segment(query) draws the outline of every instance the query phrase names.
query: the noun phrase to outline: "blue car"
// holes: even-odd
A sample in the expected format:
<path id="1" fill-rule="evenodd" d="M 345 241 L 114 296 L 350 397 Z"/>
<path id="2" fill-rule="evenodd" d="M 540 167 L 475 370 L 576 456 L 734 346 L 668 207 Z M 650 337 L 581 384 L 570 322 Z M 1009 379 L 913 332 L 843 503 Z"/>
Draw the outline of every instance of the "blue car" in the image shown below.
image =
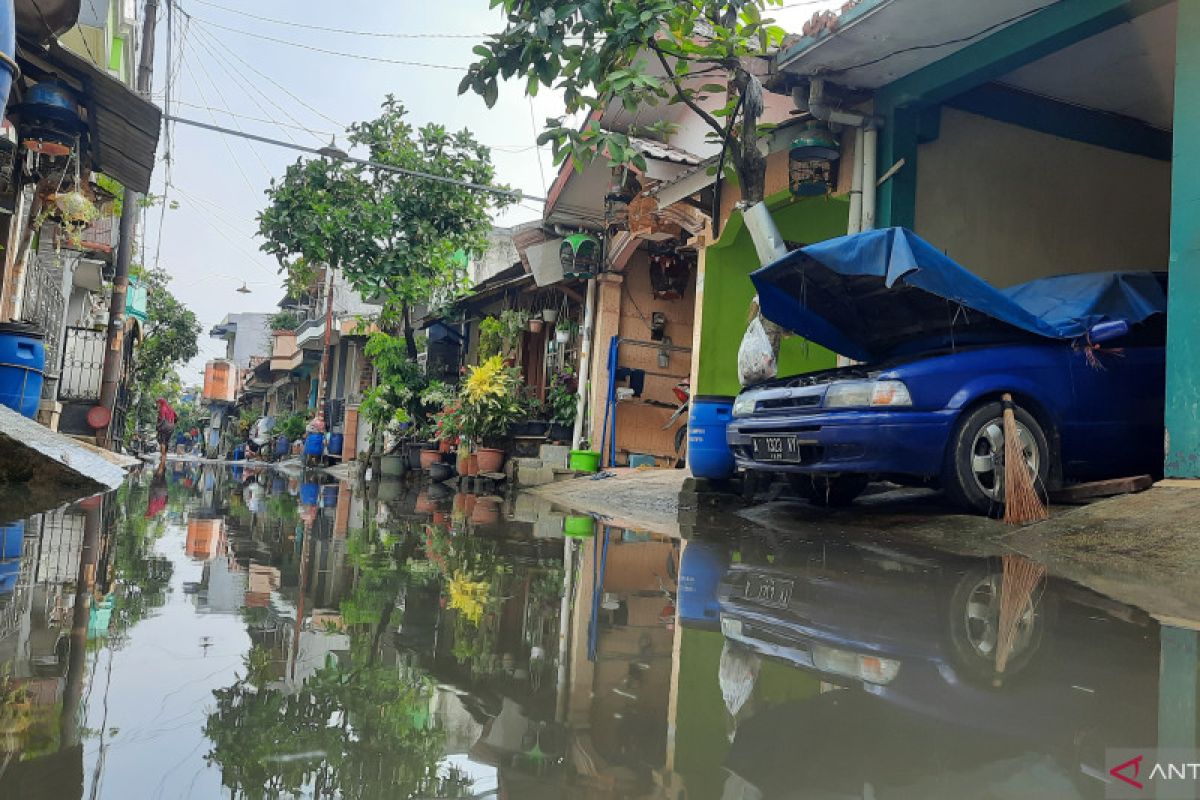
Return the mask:
<path id="1" fill-rule="evenodd" d="M 1166 287 L 1165 274 L 1145 271 L 1077 274 L 1041 279 L 1003 290 L 993 288 L 905 229 L 886 229 L 841 238 L 798 250 L 753 274 L 764 316 L 789 330 L 858 362 L 852 366 L 769 381 L 746 389 L 736 399 L 726 437 L 739 469 L 786 473 L 798 491 L 819 504 L 848 504 L 874 479 L 941 487 L 956 504 L 981 513 L 992 513 L 1004 503 L 1002 396 L 1011 395 L 1025 459 L 1047 490 L 1073 481 L 1162 472 Z"/>

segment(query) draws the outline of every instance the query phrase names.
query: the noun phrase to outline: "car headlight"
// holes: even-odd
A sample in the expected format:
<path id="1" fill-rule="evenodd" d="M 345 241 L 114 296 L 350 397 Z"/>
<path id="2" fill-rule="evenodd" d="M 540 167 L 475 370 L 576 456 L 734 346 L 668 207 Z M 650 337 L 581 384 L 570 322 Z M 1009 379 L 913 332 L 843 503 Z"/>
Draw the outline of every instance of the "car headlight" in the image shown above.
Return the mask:
<path id="1" fill-rule="evenodd" d="M 885 685 L 891 683 L 900 671 L 901 663 L 897 660 L 843 650 L 815 644 L 811 650 L 814 666 L 821 671 L 863 681 L 870 684 Z"/>
<path id="2" fill-rule="evenodd" d="M 874 407 L 904 407 L 912 405 L 911 395 L 905 384 L 898 380 L 881 380 L 877 381 L 848 381 L 831 384 L 825 393 L 824 407 L 831 408 Z"/>
<path id="3" fill-rule="evenodd" d="M 871 406 L 912 406 L 912 398 L 905 384 L 898 380 L 880 380 L 874 382 L 871 400 Z"/>
<path id="4" fill-rule="evenodd" d="M 733 405 L 732 411 L 733 417 L 746 417 L 752 415 L 756 409 L 756 396 L 749 394 L 742 394 L 737 397 Z"/>

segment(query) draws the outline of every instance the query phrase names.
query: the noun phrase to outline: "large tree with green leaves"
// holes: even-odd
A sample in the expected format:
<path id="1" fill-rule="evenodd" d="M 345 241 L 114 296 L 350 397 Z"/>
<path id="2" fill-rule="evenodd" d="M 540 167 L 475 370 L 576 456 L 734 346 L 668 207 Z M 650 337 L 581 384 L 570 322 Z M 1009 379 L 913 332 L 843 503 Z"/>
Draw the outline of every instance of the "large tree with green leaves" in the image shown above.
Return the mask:
<path id="1" fill-rule="evenodd" d="M 726 147 L 726 159 L 740 182 L 743 199 L 753 203 L 763 198 L 766 164 L 758 145 L 767 128 L 758 123 L 763 109 L 762 86 L 757 75 L 763 72 L 761 59 L 780 43 L 785 32 L 763 16 L 769 6 L 781 4 L 779 0 L 489 0 L 505 14 L 506 27 L 474 49 L 480 60 L 473 64 L 460 85 L 459 92 L 475 91 L 491 106 L 498 96 L 498 81 L 524 77 L 526 94 L 535 95 L 542 86 L 562 91 L 568 113 L 591 112 L 616 102 L 633 113 L 645 105 L 683 103 L 710 129 L 709 135 Z M 606 156 L 613 165 L 631 163 L 644 168 L 644 162 L 625 133 L 603 130 L 595 119 L 589 119 L 580 130 L 561 118 L 549 121 L 539 143 L 551 142 L 557 163 L 571 157 L 579 169 L 597 156 Z M 645 125 L 642 134 L 669 136 L 669 125 Z"/>
<path id="2" fill-rule="evenodd" d="M 380 321 L 387 328 L 402 329 L 410 359 L 418 356 L 411 320 L 412 307 L 461 288 L 466 278 L 467 255 L 482 252 L 491 223 L 490 213 L 514 198 L 504 187 L 496 185 L 490 151 L 467 130 L 452 133 L 436 123 L 414 128 L 403 105 L 389 94 L 376 118 L 352 125 L 347 133 L 351 145 L 362 149 L 367 160 L 406 171 L 432 175 L 433 179 L 363 164 L 341 162 L 323 158 L 297 161 L 280 182 L 273 182 L 267 192 L 270 204 L 259 216 L 259 232 L 267 240 L 262 249 L 273 254 L 294 284 L 311 278 L 311 265 L 328 264 L 341 269 L 357 292 L 385 299 Z M 469 183 L 496 191 L 469 187 Z"/>

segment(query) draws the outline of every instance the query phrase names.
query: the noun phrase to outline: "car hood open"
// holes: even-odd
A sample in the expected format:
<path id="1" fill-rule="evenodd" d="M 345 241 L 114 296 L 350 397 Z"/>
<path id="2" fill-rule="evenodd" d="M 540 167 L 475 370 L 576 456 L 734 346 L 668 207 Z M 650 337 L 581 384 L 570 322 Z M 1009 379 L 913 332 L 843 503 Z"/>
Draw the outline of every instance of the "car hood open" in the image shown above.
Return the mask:
<path id="1" fill-rule="evenodd" d="M 751 274 L 765 317 L 797 334 L 857 361 L 875 362 L 899 355 L 958 346 L 1023 341 L 1032 338 L 1071 340 L 1084 335 L 1097 323 L 1123 320 L 1132 325 L 1166 311 L 1165 276 L 1148 270 L 1075 274 L 1039 279 L 1002 290 L 990 285 L 905 228 L 888 228 L 840 237 L 796 250 Z"/>

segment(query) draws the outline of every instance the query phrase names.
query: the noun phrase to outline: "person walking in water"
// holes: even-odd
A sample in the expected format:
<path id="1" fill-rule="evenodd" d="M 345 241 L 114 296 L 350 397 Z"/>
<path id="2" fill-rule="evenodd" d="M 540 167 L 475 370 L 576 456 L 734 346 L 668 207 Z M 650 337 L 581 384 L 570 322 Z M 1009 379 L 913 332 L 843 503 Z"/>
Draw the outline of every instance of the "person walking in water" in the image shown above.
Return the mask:
<path id="1" fill-rule="evenodd" d="M 158 467 L 159 473 L 165 473 L 168 448 L 173 437 L 177 418 L 176 412 L 164 398 L 160 397 L 157 401 L 158 409 L 158 417 L 156 427 L 157 438 L 160 454 L 160 461 Z"/>

